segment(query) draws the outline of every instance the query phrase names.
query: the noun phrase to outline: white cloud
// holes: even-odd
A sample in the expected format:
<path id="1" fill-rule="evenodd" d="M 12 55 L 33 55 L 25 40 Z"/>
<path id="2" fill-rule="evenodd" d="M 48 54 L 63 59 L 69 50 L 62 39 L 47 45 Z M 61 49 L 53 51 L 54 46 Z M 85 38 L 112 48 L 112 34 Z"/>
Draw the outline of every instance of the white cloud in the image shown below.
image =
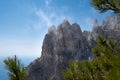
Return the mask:
<path id="1" fill-rule="evenodd" d="M 38 21 L 34 23 L 34 26 L 35 28 L 40 30 L 43 29 L 43 28 L 48 30 L 48 26 L 49 27 L 52 25 L 58 26 L 64 19 L 65 18 L 66 18 L 70 21 L 73 19 L 69 16 L 67 16 L 63 14 L 58 13 L 52 10 L 46 10 L 48 11 L 41 9 L 38 10 L 35 11 L 36 16 L 40 19 Z"/>
<path id="2" fill-rule="evenodd" d="M 71 18 L 68 16 L 63 15 L 65 14 L 59 14 L 56 12 L 52 10 L 51 11 L 49 10 L 38 9 L 34 8 L 34 11 L 37 18 L 37 20 L 33 21 L 31 21 L 32 26 L 33 27 L 29 29 L 34 29 L 40 32 L 37 34 L 39 34 L 41 38 L 38 39 L 40 40 L 36 39 L 38 40 L 36 43 L 32 42 L 25 41 L 23 44 L 21 41 L 22 40 L 17 40 L 18 42 L 12 41 L 8 41 L 6 44 L 6 41 L 2 41 L 4 42 L 3 44 L 0 40 L 0 56 L 6 57 L 16 55 L 22 57 L 22 56 L 25 57 L 40 57 L 42 49 L 42 43 L 44 35 L 45 34 L 47 33 L 43 31 L 47 31 L 48 30 L 48 26 L 49 28 L 53 23 L 56 26 L 61 23 L 63 19 L 67 17 L 69 19 Z M 20 44 L 19 41 L 21 42 Z"/>
<path id="3" fill-rule="evenodd" d="M 72 18 L 67 14 L 64 13 L 67 12 L 68 8 L 67 6 L 61 6 L 63 7 L 54 6 L 53 8 L 53 5 L 49 5 L 54 1 L 52 0 L 44 0 L 44 1 L 46 5 L 44 5 L 44 8 L 40 8 L 36 6 L 37 7 L 34 6 L 33 10 L 34 8 L 34 12 L 35 16 L 39 19 L 36 20 L 33 20 L 32 25 L 35 30 L 39 31 L 43 30 L 41 31 L 47 31 L 48 30 L 48 26 L 49 27 L 52 25 L 58 26 L 64 19 L 65 18 L 67 18 L 71 23 Z"/>
<path id="4" fill-rule="evenodd" d="M 53 0 L 45 0 L 45 4 L 48 6 L 52 1 Z"/>
<path id="5" fill-rule="evenodd" d="M 1 45 L 0 48 L 0 55 L 2 56 L 6 56 L 6 55 L 8 56 L 16 54 L 16 55 L 21 56 L 25 56 L 36 57 L 34 56 L 39 57 L 41 54 L 42 48 L 42 44 L 43 38 L 46 33 L 47 30 L 48 32 L 48 27 L 50 27 L 52 25 L 58 26 L 64 19 L 65 18 L 66 18 L 70 21 L 72 20 L 70 16 L 67 15 L 67 16 L 62 13 L 64 12 L 60 12 L 60 13 L 55 9 L 49 5 L 47 5 L 45 6 L 48 7 L 43 9 L 39 8 L 39 9 L 36 7 L 33 8 L 34 16 L 38 18 L 34 20 L 31 20 L 31 22 L 32 28 L 29 29 L 34 29 L 35 31 L 35 35 L 36 33 L 40 35 L 41 39 L 40 37 L 38 42 L 35 42 L 37 43 L 33 45 L 32 46 L 33 42 L 30 42 L 28 46 L 28 44 L 9 44 Z M 49 4 L 51 0 L 45 0 L 46 2 L 46 4 Z M 57 10 L 59 10 L 58 8 Z M 19 39 L 18 41 L 20 41 Z"/>
<path id="6" fill-rule="evenodd" d="M 40 10 L 36 12 L 37 15 L 45 24 L 46 22 L 46 26 L 50 26 L 51 24 L 50 16 L 47 15 L 44 11 Z"/>

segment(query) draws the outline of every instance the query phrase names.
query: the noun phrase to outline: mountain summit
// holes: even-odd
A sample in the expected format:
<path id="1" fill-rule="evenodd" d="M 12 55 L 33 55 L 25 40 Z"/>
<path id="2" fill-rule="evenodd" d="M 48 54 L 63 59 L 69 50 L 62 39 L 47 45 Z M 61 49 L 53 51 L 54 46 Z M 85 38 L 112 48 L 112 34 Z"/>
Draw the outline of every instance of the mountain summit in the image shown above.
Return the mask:
<path id="1" fill-rule="evenodd" d="M 28 66 L 28 80 L 64 80 L 62 75 L 61 74 L 62 69 L 65 69 L 67 66 L 67 62 L 71 60 L 76 60 L 74 61 L 83 60 L 88 60 L 92 58 L 93 58 L 93 53 L 92 55 L 91 49 L 95 46 L 97 39 L 98 35 L 101 34 L 105 36 L 105 37 L 109 39 L 113 39 L 117 41 L 120 41 L 120 30 L 119 32 L 120 26 L 120 17 L 115 16 L 115 17 L 110 18 L 105 20 L 102 25 L 99 25 L 97 24 L 97 20 L 95 20 L 95 22 L 93 30 L 91 32 L 87 31 L 82 32 L 79 25 L 76 23 L 75 23 L 71 25 L 67 19 L 64 20 L 57 28 L 57 29 L 53 26 L 50 27 L 47 34 L 45 36 L 43 43 L 42 49 L 42 53 L 41 57 L 37 59 Z"/>

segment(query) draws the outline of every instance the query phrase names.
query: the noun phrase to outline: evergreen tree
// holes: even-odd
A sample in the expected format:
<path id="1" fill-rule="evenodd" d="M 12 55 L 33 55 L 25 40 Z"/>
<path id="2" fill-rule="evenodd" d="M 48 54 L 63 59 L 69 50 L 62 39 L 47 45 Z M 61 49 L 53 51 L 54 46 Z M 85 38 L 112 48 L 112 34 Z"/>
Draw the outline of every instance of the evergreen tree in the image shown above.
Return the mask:
<path id="1" fill-rule="evenodd" d="M 93 47 L 93 52 L 96 56 L 96 57 L 95 59 L 98 64 L 98 67 L 101 68 L 102 73 L 104 73 L 103 76 L 105 79 L 106 80 L 119 80 L 120 78 L 119 74 L 120 76 L 120 59 L 119 61 L 120 57 L 120 44 L 112 40 L 108 40 L 103 37 L 104 36 L 99 36 L 99 39 L 96 47 L 94 49 Z"/>
<path id="2" fill-rule="evenodd" d="M 4 60 L 4 62 L 8 71 L 9 79 L 12 80 L 26 80 L 26 71 L 24 66 L 16 56 L 15 56 L 12 58 L 8 57 L 8 58 Z"/>
<path id="3" fill-rule="evenodd" d="M 85 60 L 87 61 L 80 61 L 76 62 L 74 61 L 70 62 L 68 67 L 67 69 L 63 71 L 63 75 L 66 80 L 119 80 L 120 78 L 120 59 L 119 61 L 120 57 L 120 45 L 116 42 L 112 40 L 108 40 L 101 36 L 99 36 L 99 39 L 97 44 L 95 48 L 92 49 L 94 50 L 92 50 L 96 57 L 93 59 L 89 61 Z"/>
<path id="4" fill-rule="evenodd" d="M 120 14 L 120 0 L 92 0 L 92 3 L 93 7 L 94 7 L 101 12 L 104 12 L 108 10 L 111 10 L 115 13 Z"/>

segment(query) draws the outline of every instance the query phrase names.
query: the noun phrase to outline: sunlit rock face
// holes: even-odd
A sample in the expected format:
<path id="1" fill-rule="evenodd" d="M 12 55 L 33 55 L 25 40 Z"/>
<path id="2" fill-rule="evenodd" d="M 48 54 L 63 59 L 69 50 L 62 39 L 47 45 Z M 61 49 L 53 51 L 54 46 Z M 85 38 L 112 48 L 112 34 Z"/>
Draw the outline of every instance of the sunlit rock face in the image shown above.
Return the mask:
<path id="1" fill-rule="evenodd" d="M 93 56 L 91 49 L 95 46 L 97 39 L 98 35 L 101 34 L 105 36 L 105 37 L 109 39 L 113 39 L 119 41 L 120 41 L 120 30 L 119 32 L 120 26 L 120 17 L 112 17 L 108 19 L 105 19 L 102 25 L 99 25 L 96 19 L 94 23 L 93 29 L 90 33 L 90 31 L 86 31 L 82 32 L 79 25 L 76 23 L 72 24 L 71 25 L 67 19 L 63 20 L 63 22 L 56 28 L 55 26 L 51 26 L 48 31 L 48 32 L 45 36 L 43 43 L 42 49 L 42 53 L 41 57 L 37 59 L 29 65 L 27 69 L 28 69 L 28 80 L 64 80 L 63 76 L 61 74 L 62 69 L 65 69 L 67 65 L 67 62 L 71 60 L 76 60 L 74 61 L 83 60 L 88 60 L 92 58 Z"/>
<path id="2" fill-rule="evenodd" d="M 112 17 L 109 17 L 105 19 L 104 18 L 103 24 L 97 27 L 95 27 L 97 28 L 93 30 L 92 33 L 95 33 L 93 34 L 94 36 L 96 32 L 97 35 L 101 34 L 105 37 L 109 39 L 113 39 L 117 41 L 120 41 L 120 16 L 116 16 Z"/>

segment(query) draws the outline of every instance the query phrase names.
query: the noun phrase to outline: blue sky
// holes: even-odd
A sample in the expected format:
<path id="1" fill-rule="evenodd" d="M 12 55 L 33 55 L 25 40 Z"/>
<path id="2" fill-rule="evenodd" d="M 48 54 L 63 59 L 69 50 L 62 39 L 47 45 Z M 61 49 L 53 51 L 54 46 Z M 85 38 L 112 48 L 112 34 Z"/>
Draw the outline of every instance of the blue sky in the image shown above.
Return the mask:
<path id="1" fill-rule="evenodd" d="M 15 55 L 15 54 L 22 57 L 39 57 L 41 52 L 41 47 L 43 39 L 48 30 L 49 26 L 53 25 L 57 26 L 62 22 L 64 18 L 67 18 L 70 22 L 71 24 L 75 22 L 76 22 L 80 25 L 82 30 L 89 30 L 89 32 L 92 28 L 92 25 L 95 18 L 97 18 L 100 24 L 101 24 L 103 20 L 105 17 L 110 15 L 110 13 L 108 12 L 103 14 L 98 13 L 92 6 L 91 7 L 90 0 L 0 0 L 0 56 L 5 57 L 13 55 Z"/>

